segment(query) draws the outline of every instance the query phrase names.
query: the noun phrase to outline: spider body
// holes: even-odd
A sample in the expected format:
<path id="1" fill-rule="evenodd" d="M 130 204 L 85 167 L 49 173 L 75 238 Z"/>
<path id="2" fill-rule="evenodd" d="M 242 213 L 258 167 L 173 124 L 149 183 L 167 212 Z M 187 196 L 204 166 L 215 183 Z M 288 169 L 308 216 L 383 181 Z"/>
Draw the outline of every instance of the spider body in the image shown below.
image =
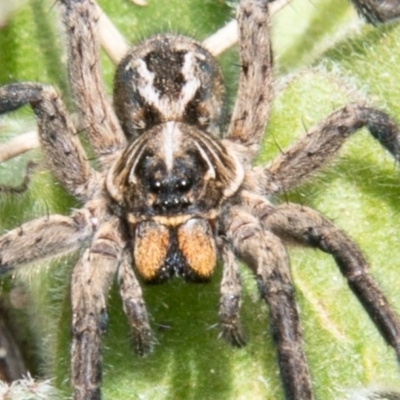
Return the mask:
<path id="1" fill-rule="evenodd" d="M 64 18 L 69 40 L 69 74 L 81 120 L 99 164 L 98 171 L 89 163 L 72 123 L 57 93 L 50 86 L 34 83 L 17 83 L 0 88 L 0 114 L 30 103 L 38 119 L 40 142 L 49 167 L 66 189 L 84 204 L 69 217 L 53 215 L 31 221 L 0 237 L 0 267 L 3 272 L 12 271 L 17 266 L 82 248 L 81 256 L 73 271 L 71 285 L 72 317 L 71 377 L 75 399 L 99 399 L 101 378 L 100 341 L 105 328 L 107 294 L 111 281 L 117 276 L 124 310 L 131 326 L 136 351 L 143 356 L 151 351 L 153 338 L 136 272 L 147 282 L 161 282 L 176 276 L 192 281 L 206 281 L 211 277 L 218 258 L 223 267 L 219 315 L 223 336 L 235 346 L 245 345 L 239 316 L 241 286 L 236 258 L 241 259 L 253 271 L 262 298 L 269 306 L 284 392 L 288 400 L 312 399 L 311 379 L 302 345 L 301 331 L 285 244 L 289 240 L 302 245 L 317 248 L 332 255 L 354 294 L 362 304 L 386 342 L 393 348 L 400 360 L 400 321 L 378 286 L 368 273 L 368 266 L 358 247 L 331 222 L 312 209 L 289 203 L 275 206 L 269 197 L 292 188 L 326 163 L 353 132 L 364 127 L 400 161 L 400 137 L 398 127 L 385 113 L 364 105 L 349 105 L 334 112 L 266 167 L 251 167 L 266 126 L 272 95 L 272 57 L 268 35 L 268 1 L 241 0 L 238 10 L 240 37 L 240 75 L 238 95 L 226 133 L 222 130 L 224 90 L 218 66 L 210 54 L 194 41 L 180 36 L 159 35 L 134 48 L 123 60 L 117 70 L 114 94 L 115 114 L 105 98 L 97 66 L 99 58 L 95 32 L 96 22 L 94 4 L 88 0 L 63 0 Z"/>
<path id="2" fill-rule="evenodd" d="M 204 280 L 209 278 L 216 263 L 216 251 L 214 239 L 214 228 L 218 210 L 224 200 L 236 191 L 242 182 L 244 176 L 243 169 L 235 156 L 228 153 L 223 144 L 215 140 L 221 129 L 224 91 L 220 70 L 212 56 L 195 41 L 181 36 L 159 35 L 134 48 L 122 61 L 116 73 L 114 94 L 117 114 L 124 123 L 124 133 L 133 140 L 107 174 L 107 190 L 128 222 L 133 244 L 134 262 L 143 278 L 148 281 L 163 281 L 175 275 L 191 280 Z"/>

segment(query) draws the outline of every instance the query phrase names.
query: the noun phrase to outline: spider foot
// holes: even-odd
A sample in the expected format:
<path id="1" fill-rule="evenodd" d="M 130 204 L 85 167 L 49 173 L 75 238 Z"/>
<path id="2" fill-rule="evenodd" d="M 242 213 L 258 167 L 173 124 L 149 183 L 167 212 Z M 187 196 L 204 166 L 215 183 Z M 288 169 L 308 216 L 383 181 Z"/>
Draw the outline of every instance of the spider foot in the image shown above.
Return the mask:
<path id="1" fill-rule="evenodd" d="M 233 324 L 223 324 L 221 332 L 220 337 L 225 338 L 223 339 L 231 345 L 240 348 L 245 346 L 247 343 L 246 336 L 244 332 L 240 323 L 237 323 Z"/>
<path id="2" fill-rule="evenodd" d="M 384 23 L 396 19 L 400 17 L 400 5 L 397 0 L 375 1 L 377 0 L 351 0 L 360 15 L 369 23 L 376 25 L 380 23 Z"/>
<path id="3" fill-rule="evenodd" d="M 150 327 L 148 325 L 137 329 L 132 329 L 132 340 L 133 348 L 136 354 L 141 357 L 145 357 L 151 354 L 153 350 L 156 343 L 156 340 Z"/>
<path id="4" fill-rule="evenodd" d="M 221 327 L 221 336 L 230 344 L 236 347 L 242 347 L 246 345 L 246 338 L 240 322 L 239 316 L 240 298 L 241 297 L 237 295 L 228 294 L 221 296 L 220 303 L 220 308 L 219 315 Z"/>
<path id="5" fill-rule="evenodd" d="M 40 101 L 45 89 L 51 90 L 49 86 L 41 84 L 33 83 L 27 82 L 29 83 L 16 83 L 3 86 L 0 90 L 0 114 L 3 114 L 12 111 L 16 110 L 21 107 L 28 103 Z"/>
<path id="6" fill-rule="evenodd" d="M 74 391 L 74 395 L 73 399 L 76 400 L 101 400 L 101 393 L 99 388 L 98 388 L 90 390 L 86 389 L 75 389 Z"/>

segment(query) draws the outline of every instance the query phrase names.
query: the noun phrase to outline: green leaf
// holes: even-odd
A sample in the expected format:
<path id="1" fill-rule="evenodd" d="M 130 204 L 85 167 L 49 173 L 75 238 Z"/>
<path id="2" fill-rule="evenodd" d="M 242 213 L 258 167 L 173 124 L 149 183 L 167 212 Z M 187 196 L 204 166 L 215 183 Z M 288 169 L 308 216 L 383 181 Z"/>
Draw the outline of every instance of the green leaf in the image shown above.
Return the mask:
<path id="1" fill-rule="evenodd" d="M 218 297 L 220 273 L 207 285 L 190 285 L 178 281 L 159 286 L 145 287 L 145 296 L 158 342 L 153 355 L 142 360 L 132 353 L 128 329 L 116 288 L 112 290 L 109 301 L 109 328 L 103 342 L 104 399 L 277 399 L 283 398 L 275 352 L 271 337 L 266 307 L 260 300 L 251 273 L 243 266 L 244 295 L 242 316 L 249 343 L 244 349 L 233 349 L 218 338 Z M 400 27 L 395 24 L 376 28 L 363 25 L 345 0 L 295 0 L 273 19 L 272 26 L 277 75 L 276 95 L 269 125 L 257 163 L 265 163 L 335 109 L 351 102 L 368 100 L 395 117 L 399 115 L 399 97 Z M 305 342 L 305 347 L 317 399 L 354 399 L 354 392 L 369 388 L 400 391 L 399 372 L 393 351 L 386 346 L 376 329 L 350 291 L 330 256 L 307 249 L 292 249 L 290 253 Z M 400 223 L 399 172 L 391 157 L 363 130 L 349 139 L 333 163 L 288 196 L 290 200 L 313 207 L 335 222 L 360 246 L 370 263 L 372 273 L 400 314 L 400 264 L 398 236 Z M 0 83 L 18 80 L 38 80 L 56 85 L 68 99 L 64 50 L 60 36 L 58 12 L 51 1 L 29 0 L 19 9 L 0 32 Z M 32 323 L 47 376 L 55 377 L 57 385 L 68 393 L 70 321 L 67 290 L 71 268 L 76 260 L 75 256 L 44 266 L 27 267 L 19 276 L 29 289 L 33 299 L 28 322 Z M 105 0 L 100 2 L 103 9 L 132 44 L 151 34 L 167 31 L 192 35 L 202 40 L 222 26 L 232 17 L 232 9 L 222 0 L 148 1 L 148 6 L 141 8 L 126 0 Z M 28 191 L 21 196 L 1 195 L 1 227 L 9 230 L 34 217 L 48 213 L 68 213 L 71 207 L 79 207 L 43 168 L 39 168 Z M 33 127 L 32 111 L 25 109 L 0 119 L 0 132 L 6 138 Z M 0 165 L 0 182 L 13 183 L 23 178 L 26 159 L 41 160 L 40 150 Z M 238 67 L 235 50 L 220 57 L 230 92 L 234 93 Z M 111 94 L 112 65 L 103 55 L 102 62 L 107 89 Z"/>

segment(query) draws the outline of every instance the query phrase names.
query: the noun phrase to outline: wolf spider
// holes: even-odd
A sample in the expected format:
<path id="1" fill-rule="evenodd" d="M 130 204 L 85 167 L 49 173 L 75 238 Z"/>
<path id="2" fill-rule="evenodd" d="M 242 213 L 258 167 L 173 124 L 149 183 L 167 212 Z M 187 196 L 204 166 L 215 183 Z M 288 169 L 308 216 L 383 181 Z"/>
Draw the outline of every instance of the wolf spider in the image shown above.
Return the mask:
<path id="1" fill-rule="evenodd" d="M 75 399 L 99 399 L 101 375 L 100 340 L 106 326 L 106 300 L 111 281 L 117 276 L 123 307 L 130 324 L 137 353 L 144 356 L 152 350 L 153 337 L 137 274 L 146 282 L 162 282 L 178 276 L 190 281 L 204 282 L 211 277 L 218 259 L 222 261 L 219 313 L 222 335 L 232 345 L 243 346 L 245 342 L 239 316 L 241 286 L 236 258 L 242 260 L 253 272 L 262 298 L 268 305 L 284 391 L 287 400 L 313 399 L 310 374 L 302 347 L 302 338 L 288 258 L 284 244 L 287 240 L 331 254 L 348 283 L 386 342 L 393 347 L 400 362 L 400 320 L 371 276 L 362 253 L 350 239 L 331 222 L 310 208 L 290 203 L 274 206 L 269 197 L 290 190 L 327 162 L 351 134 L 363 127 L 400 161 L 400 138 L 397 126 L 385 113 L 365 105 L 349 105 L 334 112 L 265 167 L 251 167 L 267 123 L 272 96 L 272 56 L 268 35 L 268 1 L 242 0 L 237 8 L 240 33 L 240 71 L 238 95 L 226 133 L 221 134 L 224 90 L 219 67 L 208 51 L 191 39 L 175 35 L 158 35 L 133 48 L 120 63 L 116 72 L 113 110 L 107 102 L 99 74 L 95 6 L 91 0 L 61 0 L 69 45 L 69 75 L 77 107 L 98 165 L 97 170 L 90 164 L 77 135 L 77 131 L 55 90 L 49 86 L 37 83 L 13 83 L 0 88 L 0 114 L 30 104 L 38 120 L 40 141 L 48 166 L 65 188 L 84 205 L 69 216 L 51 215 L 28 222 L 0 237 L 0 269 L 8 273 L 21 265 L 81 249 L 81 257 L 73 269 L 71 285 L 72 319 L 71 376 Z M 400 14 L 395 4 L 372 1 L 353 1 L 371 23 L 396 17 Z"/>

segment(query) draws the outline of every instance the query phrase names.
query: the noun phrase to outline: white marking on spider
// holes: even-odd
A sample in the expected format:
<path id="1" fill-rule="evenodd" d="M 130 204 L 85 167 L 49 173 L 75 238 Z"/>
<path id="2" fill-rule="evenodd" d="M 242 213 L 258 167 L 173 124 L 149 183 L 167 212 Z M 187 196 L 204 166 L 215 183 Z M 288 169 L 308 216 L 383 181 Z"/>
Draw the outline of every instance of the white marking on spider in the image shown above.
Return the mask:
<path id="1" fill-rule="evenodd" d="M 208 170 L 204 177 L 205 180 L 211 179 L 215 179 L 216 177 L 216 172 L 214 167 L 211 161 L 208 156 L 199 144 L 195 141 L 194 143 L 202 157 L 206 162 L 208 166 Z"/>
<path id="2" fill-rule="evenodd" d="M 90 221 L 93 227 L 97 227 L 99 221 L 97 217 L 92 217 L 91 219 L 90 217 Z"/>
<path id="3" fill-rule="evenodd" d="M 146 102 L 154 107 L 163 115 L 165 120 L 180 120 L 185 111 L 187 104 L 192 100 L 201 84 L 200 80 L 197 76 L 196 65 L 196 59 L 201 55 L 196 55 L 192 52 L 187 52 L 184 57 L 184 62 L 182 68 L 182 74 L 185 79 L 185 84 L 183 85 L 178 98 L 166 96 L 156 89 L 154 85 L 155 73 L 151 72 L 143 59 L 138 59 L 132 62 L 132 68 L 136 69 L 139 75 L 139 82 L 137 82 L 138 90 L 140 94 Z"/>
<path id="4" fill-rule="evenodd" d="M 170 121 L 166 123 L 164 128 L 162 132 L 164 155 L 164 159 L 166 167 L 168 172 L 172 171 L 174 160 L 174 152 L 177 142 L 179 145 L 180 141 L 179 138 L 180 134 L 180 130 L 176 127 L 176 123 L 174 121 Z"/>

